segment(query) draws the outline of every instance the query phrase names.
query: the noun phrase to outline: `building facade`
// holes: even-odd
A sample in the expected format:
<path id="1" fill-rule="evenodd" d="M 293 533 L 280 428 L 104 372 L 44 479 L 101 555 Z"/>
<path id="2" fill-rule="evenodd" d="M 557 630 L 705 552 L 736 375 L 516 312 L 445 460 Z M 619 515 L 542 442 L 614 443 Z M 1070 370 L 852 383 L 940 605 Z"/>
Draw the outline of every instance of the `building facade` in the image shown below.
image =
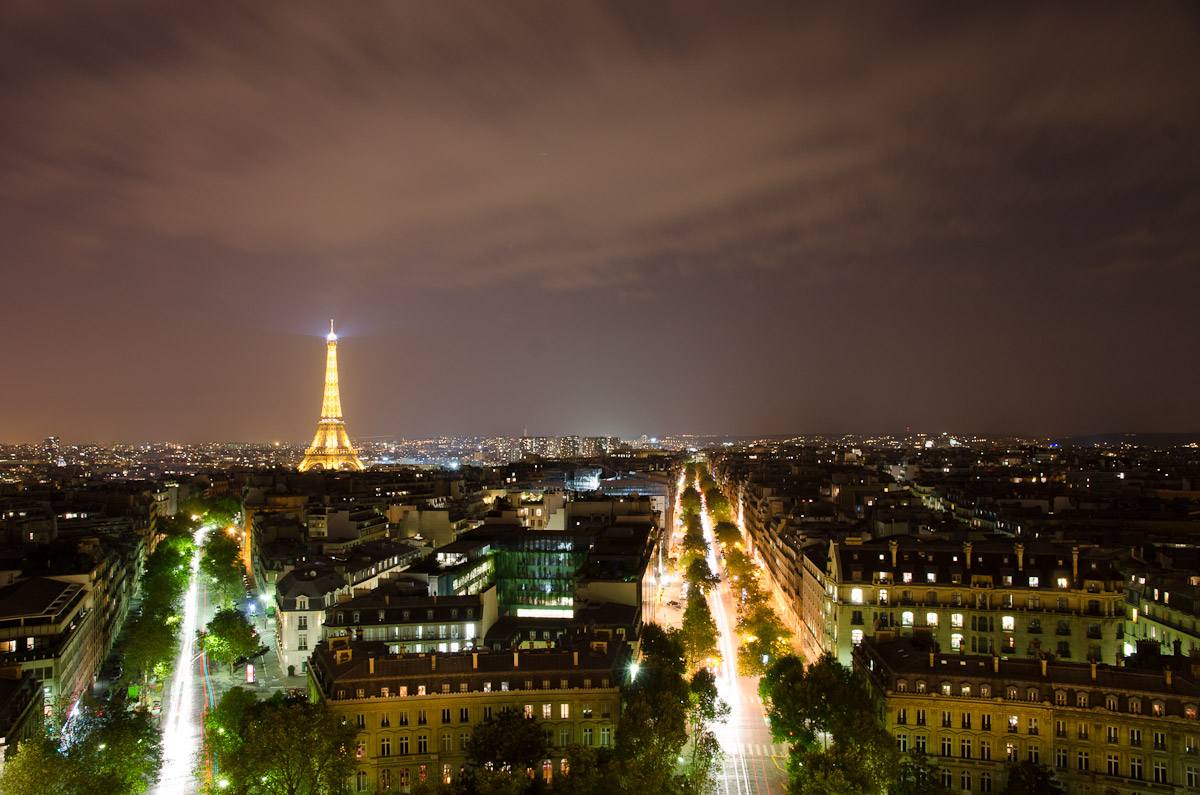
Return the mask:
<path id="1" fill-rule="evenodd" d="M 902 536 L 852 543 L 830 542 L 825 554 L 810 553 L 823 558 L 820 589 L 826 595 L 818 616 L 808 619 L 843 664 L 850 664 L 852 648 L 879 630 L 926 638 L 943 651 L 1025 657 L 1044 653 L 1065 660 L 1114 661 L 1124 653 L 1125 617 L 1125 583 L 1113 557 L 1097 549 L 1058 545 L 1046 542 L 970 541 Z M 807 566 L 805 572 L 817 572 L 821 566 Z"/>
<path id="2" fill-rule="evenodd" d="M 1018 660 L 989 656 L 936 653 L 906 638 L 891 639 L 883 632 L 877 640 L 867 640 L 855 650 L 855 663 L 868 675 L 885 728 L 894 736 L 901 751 L 924 750 L 938 769 L 942 784 L 954 792 L 999 792 L 1004 788 L 1008 763 L 1028 760 L 1049 766 L 1070 795 L 1122 795 L 1195 792 L 1200 786 L 1200 691 L 1193 659 L 1148 653 L 1131 659 L 1129 666 L 1057 661 L 1047 656 Z"/>
<path id="3" fill-rule="evenodd" d="M 565 768 L 565 748 L 573 743 L 596 747 L 612 746 L 620 704 L 619 678 L 628 669 L 628 647 L 619 641 L 593 641 L 571 648 L 493 652 L 484 650 L 451 654 L 392 654 L 385 643 L 332 638 L 315 649 L 308 672 L 311 694 L 361 730 L 355 754 L 359 766 L 350 789 L 358 793 L 392 789 L 403 792 L 419 781 L 457 781 L 467 773 L 469 744 L 474 725 L 507 709 L 537 720 L 550 734 L 551 752 L 541 763 L 541 775 L 548 780 Z"/>

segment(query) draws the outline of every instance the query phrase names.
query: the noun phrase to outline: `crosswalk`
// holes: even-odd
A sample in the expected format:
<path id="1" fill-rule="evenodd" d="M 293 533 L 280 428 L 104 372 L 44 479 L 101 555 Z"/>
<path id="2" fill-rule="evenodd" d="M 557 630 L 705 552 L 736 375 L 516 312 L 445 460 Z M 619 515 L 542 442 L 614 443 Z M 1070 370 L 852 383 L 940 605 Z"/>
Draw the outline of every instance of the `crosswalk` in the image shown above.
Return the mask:
<path id="1" fill-rule="evenodd" d="M 779 743 L 769 744 L 738 743 L 738 753 L 744 757 L 757 757 L 761 758 L 774 757 L 781 757 L 786 758 L 788 753 L 787 745 Z"/>
<path id="2" fill-rule="evenodd" d="M 756 695 L 752 696 L 747 696 L 743 695 L 741 698 L 742 703 L 745 703 L 761 705 L 763 704 L 762 698 Z"/>

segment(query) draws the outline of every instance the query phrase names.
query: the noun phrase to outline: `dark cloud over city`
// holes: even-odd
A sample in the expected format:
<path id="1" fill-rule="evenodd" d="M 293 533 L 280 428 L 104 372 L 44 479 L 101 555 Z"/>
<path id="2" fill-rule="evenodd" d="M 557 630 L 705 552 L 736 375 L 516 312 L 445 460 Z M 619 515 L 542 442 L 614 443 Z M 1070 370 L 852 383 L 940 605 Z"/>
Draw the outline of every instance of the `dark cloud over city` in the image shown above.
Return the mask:
<path id="1" fill-rule="evenodd" d="M 7 375 L 0 397 L 0 442 L 59 435 L 65 440 L 305 440 L 317 421 L 328 318 L 339 323 L 343 407 L 352 436 L 470 434 L 783 433 L 914 429 L 1045 434 L 1196 429 L 1200 386 L 1196 321 L 1200 232 L 1200 13 L 1193 4 L 939 4 L 457 3 L 51 4 L 17 1 L 0 9 L 0 227 Z"/>

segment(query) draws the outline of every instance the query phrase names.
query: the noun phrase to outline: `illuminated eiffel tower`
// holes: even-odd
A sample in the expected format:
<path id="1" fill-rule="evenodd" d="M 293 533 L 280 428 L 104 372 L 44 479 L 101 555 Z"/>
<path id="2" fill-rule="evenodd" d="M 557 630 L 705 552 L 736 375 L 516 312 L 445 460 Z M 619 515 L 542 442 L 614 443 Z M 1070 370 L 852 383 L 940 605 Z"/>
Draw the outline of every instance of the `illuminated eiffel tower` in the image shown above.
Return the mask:
<path id="1" fill-rule="evenodd" d="M 345 428 L 341 410 L 336 353 L 337 338 L 331 321 L 331 329 L 327 337 L 327 359 L 322 409 L 317 431 L 311 447 L 306 449 L 304 458 L 299 466 L 301 472 L 316 468 L 331 470 L 341 469 L 361 471 L 364 467 L 351 443 Z"/>

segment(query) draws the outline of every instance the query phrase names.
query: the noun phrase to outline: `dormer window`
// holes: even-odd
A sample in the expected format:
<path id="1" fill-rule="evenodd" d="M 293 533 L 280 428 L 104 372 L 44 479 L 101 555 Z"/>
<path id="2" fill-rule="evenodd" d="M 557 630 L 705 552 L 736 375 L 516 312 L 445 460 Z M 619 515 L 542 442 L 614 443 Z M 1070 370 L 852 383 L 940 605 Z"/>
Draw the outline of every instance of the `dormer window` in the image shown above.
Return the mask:
<path id="1" fill-rule="evenodd" d="M 299 596 L 296 601 L 297 609 L 300 610 L 308 610 L 308 600 L 306 596 Z"/>

